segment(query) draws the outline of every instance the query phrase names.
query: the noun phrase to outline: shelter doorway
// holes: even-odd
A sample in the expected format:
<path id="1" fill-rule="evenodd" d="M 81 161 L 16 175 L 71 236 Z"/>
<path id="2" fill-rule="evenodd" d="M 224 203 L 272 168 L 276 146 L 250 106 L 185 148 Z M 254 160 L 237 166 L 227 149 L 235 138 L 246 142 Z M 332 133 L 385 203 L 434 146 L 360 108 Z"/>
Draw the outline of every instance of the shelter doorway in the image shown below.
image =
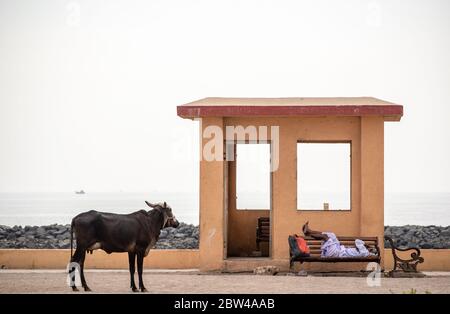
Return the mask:
<path id="1" fill-rule="evenodd" d="M 272 203 L 272 175 L 270 168 L 271 143 L 266 142 L 262 143 L 254 142 L 235 142 L 226 145 L 227 153 L 227 191 L 228 196 L 226 218 L 226 241 L 225 246 L 227 258 L 234 257 L 271 257 L 271 227 L 270 223 Z M 257 236 L 257 227 L 259 231 Z"/>

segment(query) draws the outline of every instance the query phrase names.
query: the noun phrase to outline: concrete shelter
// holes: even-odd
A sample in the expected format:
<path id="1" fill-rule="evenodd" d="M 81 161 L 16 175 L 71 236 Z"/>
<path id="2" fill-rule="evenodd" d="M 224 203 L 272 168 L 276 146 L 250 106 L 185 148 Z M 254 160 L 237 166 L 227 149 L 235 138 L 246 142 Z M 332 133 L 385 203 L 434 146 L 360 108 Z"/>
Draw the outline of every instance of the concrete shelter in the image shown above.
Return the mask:
<path id="1" fill-rule="evenodd" d="M 301 226 L 307 221 L 316 229 L 333 232 L 343 236 L 379 236 L 383 264 L 384 208 L 384 121 L 400 121 L 403 114 L 403 106 L 370 97 L 338 97 L 334 98 L 206 98 L 177 107 L 178 117 L 200 120 L 201 157 L 200 162 L 200 269 L 205 270 L 251 270 L 258 265 L 277 265 L 285 269 L 289 263 L 289 249 L 287 239 L 290 234 L 301 234 Z M 297 172 L 297 143 L 348 143 L 350 150 L 350 208 L 343 210 L 327 210 L 329 205 L 317 210 L 303 210 L 297 208 L 297 179 L 303 175 Z M 240 157 L 228 159 L 229 144 L 249 143 L 253 140 L 249 130 L 256 130 L 258 139 L 264 135 L 271 148 L 271 161 L 278 160 L 270 173 L 270 202 L 267 208 L 251 209 L 236 209 L 236 167 Z M 259 217 L 270 217 L 270 241 L 261 248 L 261 255 L 256 255 L 256 229 Z M 307 267 L 324 269 L 361 268 L 361 265 L 345 265 L 312 265 Z M 239 127 L 244 131 L 243 138 L 234 133 L 229 135 L 227 127 Z M 216 154 L 214 159 L 203 154 L 210 149 L 213 139 L 217 145 L 210 151 Z M 217 129 L 223 133 L 220 138 Z"/>

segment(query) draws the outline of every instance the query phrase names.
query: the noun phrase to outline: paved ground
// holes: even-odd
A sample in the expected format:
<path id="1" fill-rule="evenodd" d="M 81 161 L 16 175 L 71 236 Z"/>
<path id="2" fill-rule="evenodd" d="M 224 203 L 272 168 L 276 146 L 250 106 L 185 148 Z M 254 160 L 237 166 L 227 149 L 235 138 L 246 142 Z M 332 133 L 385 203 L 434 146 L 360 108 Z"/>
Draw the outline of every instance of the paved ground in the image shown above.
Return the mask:
<path id="1" fill-rule="evenodd" d="M 450 273 L 428 273 L 427 278 L 381 278 L 380 286 L 369 287 L 366 278 L 348 277 L 304 277 L 279 275 L 275 276 L 259 276 L 248 274 L 201 274 L 195 271 L 172 272 L 164 271 L 151 271 L 144 273 L 144 280 L 149 293 L 290 293 L 402 293 L 414 289 L 419 293 L 429 292 L 434 293 L 450 293 Z M 51 271 L 39 270 L 0 270 L 0 293 L 72 293 L 70 288 L 66 284 L 66 274 L 60 270 Z M 87 281 L 94 293 L 129 293 L 129 272 L 113 270 L 103 271 L 87 270 L 86 275 Z"/>

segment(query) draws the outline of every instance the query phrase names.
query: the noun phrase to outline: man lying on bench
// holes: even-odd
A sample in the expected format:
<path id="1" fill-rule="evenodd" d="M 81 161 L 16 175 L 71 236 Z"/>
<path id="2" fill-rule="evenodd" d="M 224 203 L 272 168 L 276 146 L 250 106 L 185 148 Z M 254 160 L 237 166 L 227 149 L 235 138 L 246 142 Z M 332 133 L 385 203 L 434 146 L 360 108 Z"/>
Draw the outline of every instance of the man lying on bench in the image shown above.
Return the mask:
<path id="1" fill-rule="evenodd" d="M 335 258 L 337 257 L 341 258 L 350 257 L 364 257 L 376 255 L 370 252 L 366 247 L 364 241 L 357 239 L 355 241 L 355 248 L 351 247 L 348 248 L 343 245 L 341 245 L 335 234 L 331 232 L 326 232 L 316 231 L 309 228 L 309 222 L 305 222 L 302 229 L 305 236 L 309 236 L 315 239 L 322 240 L 321 249 L 321 257 L 331 257 Z"/>

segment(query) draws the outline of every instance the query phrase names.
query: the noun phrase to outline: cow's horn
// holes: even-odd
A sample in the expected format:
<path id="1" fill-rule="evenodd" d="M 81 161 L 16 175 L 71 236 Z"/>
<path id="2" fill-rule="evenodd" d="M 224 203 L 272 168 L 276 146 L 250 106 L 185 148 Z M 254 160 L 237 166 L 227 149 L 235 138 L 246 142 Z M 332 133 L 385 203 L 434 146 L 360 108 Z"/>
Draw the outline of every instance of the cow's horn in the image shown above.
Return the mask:
<path id="1" fill-rule="evenodd" d="M 157 205 L 155 205 L 147 201 L 144 202 L 150 207 L 153 208 Z"/>

